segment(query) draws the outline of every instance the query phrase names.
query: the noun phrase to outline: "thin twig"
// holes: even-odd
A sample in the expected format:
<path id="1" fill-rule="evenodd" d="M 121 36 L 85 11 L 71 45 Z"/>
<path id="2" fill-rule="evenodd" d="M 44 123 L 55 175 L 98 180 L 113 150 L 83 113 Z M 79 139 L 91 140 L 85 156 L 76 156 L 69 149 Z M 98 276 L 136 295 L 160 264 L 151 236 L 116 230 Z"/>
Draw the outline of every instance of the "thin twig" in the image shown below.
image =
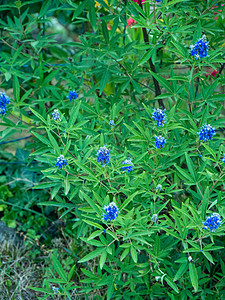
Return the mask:
<path id="1" fill-rule="evenodd" d="M 155 95 L 156 97 L 160 95 L 161 95 L 161 90 L 159 84 L 159 82 L 154 78 L 156 77 L 152 76 L 154 85 L 155 87 Z M 142 27 L 143 36 L 144 38 L 145 44 L 149 44 L 149 39 L 147 31 L 145 27 Z M 148 61 L 149 61 L 150 68 L 152 72 L 156 74 L 156 70 L 151 57 L 150 57 Z M 158 102 L 160 107 L 165 108 L 164 104 L 162 99 L 158 99 Z M 139 5 L 143 11 L 143 7 L 142 2 L 143 1 L 139 0 Z"/>

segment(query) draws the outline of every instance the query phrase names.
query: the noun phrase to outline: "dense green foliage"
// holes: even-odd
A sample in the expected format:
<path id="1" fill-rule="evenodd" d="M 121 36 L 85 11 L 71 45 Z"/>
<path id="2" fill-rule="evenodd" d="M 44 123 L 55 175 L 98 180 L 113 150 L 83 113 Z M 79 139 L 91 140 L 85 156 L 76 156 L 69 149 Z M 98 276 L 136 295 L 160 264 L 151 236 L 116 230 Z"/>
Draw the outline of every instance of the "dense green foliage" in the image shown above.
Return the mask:
<path id="1" fill-rule="evenodd" d="M 27 183 L 16 184 L 16 190 L 10 183 L 11 191 L 6 187 L 12 172 L 22 172 L 21 168 L 11 168 L 6 164 L 2 168 L 0 196 L 3 201 L 4 220 L 10 220 L 10 213 L 21 222 L 24 232 L 34 227 L 32 234 L 40 236 L 43 227 L 47 226 L 52 213 L 65 222 L 65 236 L 74 240 L 66 254 L 55 251 L 51 257 L 53 269 L 38 290 L 44 292 L 43 300 L 53 294 L 52 286 L 59 287 L 60 294 L 72 299 L 154 299 L 205 299 L 211 297 L 224 300 L 225 294 L 224 226 L 225 210 L 224 183 L 225 169 L 222 159 L 225 153 L 224 138 L 224 47 L 224 33 L 225 25 L 223 1 L 215 0 L 164 0 L 160 3 L 146 0 L 144 4 L 118 0 L 93 0 L 73 1 L 69 0 L 41 1 L 7 1 L 0 7 L 2 36 L 0 57 L 1 87 L 11 99 L 7 113 L 2 117 L 0 126 L 4 126 L 5 130 L 1 132 L 1 141 L 7 140 L 13 133 L 31 132 L 33 141 L 26 144 L 27 151 L 16 153 L 24 156 L 29 168 L 25 168 Z M 205 34 L 209 43 L 208 56 L 197 60 L 190 53 L 190 45 L 195 44 Z M 204 228 L 203 222 L 213 213 L 219 213 L 223 222 L 214 232 Z M 107 222 L 103 220 L 104 207 L 113 202 L 118 206 L 119 214 L 114 221 Z M 211 124 L 216 133 L 210 141 L 200 141 L 198 133 L 205 124 Z M 158 127 L 152 118 L 153 108 L 165 108 L 166 122 L 164 126 Z M 109 165 L 103 166 L 97 159 L 97 152 L 104 144 L 109 150 Z M 166 140 L 165 146 L 159 150 L 155 144 L 155 135 L 162 135 Z M 62 154 L 68 161 L 61 171 L 55 166 L 57 159 Z M 122 170 L 125 159 L 131 159 L 134 166 L 131 172 Z M 6 147 L 1 153 L 1 161 L 12 161 Z M 61 121 L 55 121 L 52 117 L 53 109 L 58 109 Z M 68 95 L 71 90 L 76 90 L 78 98 L 70 101 Z M 131 27 L 127 27 L 127 20 L 130 16 L 137 22 Z M 110 120 L 114 120 L 115 126 L 108 125 Z M 213 70 L 219 71 L 211 76 Z M 157 214 L 157 220 L 151 217 Z"/>

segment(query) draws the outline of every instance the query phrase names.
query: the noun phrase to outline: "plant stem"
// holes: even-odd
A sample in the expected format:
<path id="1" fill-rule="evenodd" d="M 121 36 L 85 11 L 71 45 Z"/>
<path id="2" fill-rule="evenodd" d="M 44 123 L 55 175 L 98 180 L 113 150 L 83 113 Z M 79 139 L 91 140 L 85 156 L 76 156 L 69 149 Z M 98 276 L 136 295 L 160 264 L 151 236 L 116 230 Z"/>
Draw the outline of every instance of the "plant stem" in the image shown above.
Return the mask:
<path id="1" fill-rule="evenodd" d="M 153 81 L 155 88 L 155 97 L 161 95 L 161 90 L 159 84 L 159 82 L 152 76 L 153 77 Z M 145 44 L 149 44 L 149 39 L 147 31 L 145 27 L 142 27 L 143 36 L 144 38 Z M 157 73 L 151 57 L 150 57 L 148 61 L 149 61 L 150 68 L 152 72 Z M 164 109 L 165 107 L 162 99 L 158 99 L 159 106 L 163 108 Z M 143 7 L 142 2 L 143 1 L 139 0 L 139 5 L 143 11 Z"/>

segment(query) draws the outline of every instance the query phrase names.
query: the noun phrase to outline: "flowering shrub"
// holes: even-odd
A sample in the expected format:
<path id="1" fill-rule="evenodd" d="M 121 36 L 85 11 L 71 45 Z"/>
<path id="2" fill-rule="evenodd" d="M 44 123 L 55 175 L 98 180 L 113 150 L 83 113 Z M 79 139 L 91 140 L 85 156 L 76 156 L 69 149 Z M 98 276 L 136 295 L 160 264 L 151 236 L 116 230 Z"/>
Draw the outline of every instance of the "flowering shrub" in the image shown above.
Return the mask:
<path id="1" fill-rule="evenodd" d="M 53 254 L 52 259 L 56 278 L 47 278 L 40 289 L 47 295 L 59 292 L 69 299 L 73 290 L 79 298 L 88 294 L 95 299 L 196 299 L 214 297 L 223 300 L 225 271 L 224 248 L 224 224 L 225 212 L 224 181 L 224 99 L 224 30 L 225 22 L 223 18 L 214 19 L 215 4 L 223 11 L 222 1 L 178 1 L 130 1 L 110 0 L 58 1 L 47 1 L 39 11 L 39 17 L 30 14 L 26 4 L 11 4 L 15 11 L 17 31 L 11 36 L 12 23 L 5 18 L 1 23 L 2 28 L 10 27 L 3 37 L 4 58 L 0 67 L 3 79 L 1 89 L 8 90 L 12 87 L 9 108 L 2 118 L 5 127 L 12 128 L 9 112 L 17 117 L 21 129 L 32 130 L 34 141 L 30 158 L 42 163 L 43 182 L 32 189 L 37 192 L 44 189 L 52 196 L 48 201 L 40 201 L 39 206 L 58 208 L 58 217 L 66 223 L 65 235 L 73 240 L 69 249 L 64 249 L 72 263 L 70 272 L 64 260 L 58 261 Z M 63 24 L 67 23 L 65 36 L 69 35 L 72 25 L 83 23 L 77 36 L 58 44 L 53 28 L 42 34 L 58 17 Z M 208 67 L 218 71 L 216 76 L 205 77 Z M 126 28 L 129 18 L 135 18 L 135 28 Z M 29 32 L 32 27 L 29 20 L 35 20 L 37 34 Z M 11 69 L 11 59 L 16 65 Z M 29 65 L 29 73 L 25 66 Z"/>

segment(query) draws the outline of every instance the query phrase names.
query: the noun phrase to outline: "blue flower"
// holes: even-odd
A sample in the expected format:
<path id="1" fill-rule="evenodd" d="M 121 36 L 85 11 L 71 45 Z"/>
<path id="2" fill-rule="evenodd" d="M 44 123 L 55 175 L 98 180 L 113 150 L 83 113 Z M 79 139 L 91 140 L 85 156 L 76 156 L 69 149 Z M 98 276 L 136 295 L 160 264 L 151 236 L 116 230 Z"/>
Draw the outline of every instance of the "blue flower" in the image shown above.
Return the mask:
<path id="1" fill-rule="evenodd" d="M 106 233 L 106 229 L 103 229 L 103 233 Z"/>
<path id="2" fill-rule="evenodd" d="M 7 110 L 7 106 L 5 105 L 9 104 L 9 98 L 5 93 L 0 91 L 0 114 L 3 115 L 5 114 Z"/>
<path id="3" fill-rule="evenodd" d="M 207 217 L 206 221 L 202 223 L 205 225 L 204 229 L 211 229 L 209 230 L 213 232 L 220 226 L 221 222 L 221 218 L 219 214 L 217 213 L 213 213 L 211 216 Z"/>
<path id="4" fill-rule="evenodd" d="M 73 91 L 69 91 L 69 93 L 68 98 L 71 100 L 69 101 L 76 100 L 78 98 L 78 94 L 77 93 L 74 89 Z"/>
<path id="5" fill-rule="evenodd" d="M 155 142 L 156 146 L 158 149 L 162 149 L 164 147 L 166 140 L 164 137 L 160 136 L 155 136 Z"/>
<path id="6" fill-rule="evenodd" d="M 158 215 L 157 214 L 153 214 L 151 218 L 152 223 L 153 222 L 156 222 L 158 218 Z"/>
<path id="7" fill-rule="evenodd" d="M 112 120 L 109 121 L 109 127 L 110 125 L 112 129 L 115 125 L 114 121 Z"/>
<path id="8" fill-rule="evenodd" d="M 114 202 L 110 202 L 108 206 L 104 206 L 105 213 L 103 213 L 103 219 L 106 221 L 111 220 L 109 221 L 114 220 L 116 220 L 114 219 L 118 217 L 118 215 L 119 211 L 115 203 Z"/>
<path id="9" fill-rule="evenodd" d="M 55 109 L 52 114 L 52 116 L 53 120 L 57 121 L 61 121 L 60 115 L 58 109 Z"/>
<path id="10" fill-rule="evenodd" d="M 126 166 L 122 167 L 123 171 L 128 170 L 126 171 L 130 172 L 134 166 L 131 160 L 132 159 L 127 159 L 123 162 L 121 163 L 128 166 Z"/>
<path id="11" fill-rule="evenodd" d="M 209 123 L 208 125 L 206 124 L 201 128 L 200 132 L 196 133 L 199 135 L 200 139 L 201 140 L 205 141 L 213 139 L 212 138 L 214 134 L 215 136 L 215 128 L 213 128 Z"/>
<path id="12" fill-rule="evenodd" d="M 60 155 L 57 159 L 57 164 L 56 162 L 55 167 L 59 167 L 57 168 L 62 169 L 62 167 L 67 165 L 67 163 L 68 159 L 65 159 L 63 155 Z"/>
<path id="13" fill-rule="evenodd" d="M 190 54 L 195 57 L 196 60 L 199 60 L 204 57 L 208 56 L 207 53 L 207 52 L 209 48 L 209 44 L 206 39 L 206 37 L 204 34 L 198 41 L 195 45 L 191 45 L 190 48 L 191 49 Z"/>
<path id="14" fill-rule="evenodd" d="M 102 164 L 102 166 L 104 166 L 108 164 L 109 162 L 109 151 L 106 147 L 105 144 L 102 148 L 101 146 L 100 148 L 97 152 L 97 157 L 98 155 L 97 162 L 101 162 Z"/>
<path id="15" fill-rule="evenodd" d="M 156 187 L 156 191 L 157 190 L 161 191 L 162 187 L 161 183 L 160 185 L 159 183 Z"/>
<path id="16" fill-rule="evenodd" d="M 156 0 L 156 2 L 161 2 L 161 0 Z"/>
<path id="17" fill-rule="evenodd" d="M 225 153 L 223 159 L 222 157 L 222 162 L 225 163 Z"/>
<path id="18" fill-rule="evenodd" d="M 158 108 L 156 109 L 154 109 L 153 112 L 152 117 L 154 121 L 157 121 L 157 126 L 160 127 L 160 126 L 164 126 L 164 125 L 166 121 L 166 116 L 164 111 L 166 110 L 162 110 Z"/>
<path id="19" fill-rule="evenodd" d="M 59 292 L 59 288 L 57 288 L 53 286 L 52 289 L 52 290 L 54 294 L 58 294 Z"/>

